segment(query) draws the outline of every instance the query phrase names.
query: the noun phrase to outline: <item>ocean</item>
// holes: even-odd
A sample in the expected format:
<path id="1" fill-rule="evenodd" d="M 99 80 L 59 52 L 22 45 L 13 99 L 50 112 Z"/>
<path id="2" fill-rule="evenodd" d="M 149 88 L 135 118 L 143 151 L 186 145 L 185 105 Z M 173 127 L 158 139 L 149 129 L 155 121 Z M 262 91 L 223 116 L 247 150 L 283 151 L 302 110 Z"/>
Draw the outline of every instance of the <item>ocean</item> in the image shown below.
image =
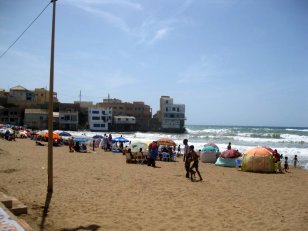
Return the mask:
<path id="1" fill-rule="evenodd" d="M 241 152 L 244 152 L 249 149 L 256 146 L 267 146 L 278 150 L 278 152 L 284 156 L 288 156 L 289 162 L 292 166 L 294 155 L 298 155 L 299 164 L 307 169 L 308 169 L 308 128 L 294 127 L 263 127 L 241 126 L 216 126 L 194 125 L 186 125 L 187 132 L 182 134 L 159 133 L 147 132 L 112 133 L 112 137 L 116 137 L 122 135 L 129 140 L 133 142 L 135 141 L 156 140 L 161 137 L 168 137 L 172 139 L 179 145 L 183 146 L 182 142 L 184 138 L 188 139 L 190 145 L 194 145 L 196 150 L 200 149 L 207 143 L 215 143 L 219 148 L 221 152 L 226 150 L 228 143 L 231 142 L 232 148 L 237 149 Z M 75 135 L 80 135 L 84 134 L 88 137 L 91 137 L 97 134 L 102 136 L 105 132 L 93 132 L 85 131 L 83 132 L 71 132 Z"/>

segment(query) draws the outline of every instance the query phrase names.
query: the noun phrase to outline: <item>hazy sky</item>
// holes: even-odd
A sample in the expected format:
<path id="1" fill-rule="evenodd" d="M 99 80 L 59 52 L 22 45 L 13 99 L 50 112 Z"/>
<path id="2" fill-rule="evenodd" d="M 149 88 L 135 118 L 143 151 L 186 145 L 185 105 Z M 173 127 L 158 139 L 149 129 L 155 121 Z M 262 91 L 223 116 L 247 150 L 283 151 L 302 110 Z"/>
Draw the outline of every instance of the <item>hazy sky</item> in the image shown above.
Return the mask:
<path id="1" fill-rule="evenodd" d="M 308 126 L 308 0 L 128 0 L 57 0 L 55 57 L 55 74 L 54 89 L 58 94 L 59 102 L 72 102 L 79 99 L 79 93 L 81 89 L 82 100 L 100 102 L 109 95 L 126 102 L 143 101 L 152 107 L 153 113 L 158 110 L 160 96 L 167 95 L 174 98 L 174 102 L 186 105 L 186 124 L 227 125 Z M 49 75 L 52 4 L 46 10 L 15 45 L 0 60 L 0 88 L 8 89 L 17 85 L 21 85 L 30 90 L 43 87 L 49 88 Z M 49 0 L 0 0 L 0 53 L 2 54 L 49 2 Z"/>

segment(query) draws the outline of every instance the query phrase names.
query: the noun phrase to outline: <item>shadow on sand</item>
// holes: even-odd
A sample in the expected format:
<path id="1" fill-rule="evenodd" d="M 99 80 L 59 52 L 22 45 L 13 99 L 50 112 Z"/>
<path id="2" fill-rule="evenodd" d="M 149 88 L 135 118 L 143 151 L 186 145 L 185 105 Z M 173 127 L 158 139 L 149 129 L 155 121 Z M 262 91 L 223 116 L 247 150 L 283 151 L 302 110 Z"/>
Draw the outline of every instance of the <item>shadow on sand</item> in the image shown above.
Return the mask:
<path id="1" fill-rule="evenodd" d="M 46 218 L 48 214 L 48 211 L 52 196 L 52 192 L 48 192 L 46 195 L 45 205 L 43 210 L 41 223 L 40 224 L 40 230 L 43 231 L 44 229 Z"/>
<path id="2" fill-rule="evenodd" d="M 84 230 L 88 230 L 95 231 L 99 229 L 101 227 L 97 225 L 90 225 L 86 227 L 82 226 L 80 226 L 76 228 L 65 228 L 59 230 L 61 231 L 73 231 Z"/>

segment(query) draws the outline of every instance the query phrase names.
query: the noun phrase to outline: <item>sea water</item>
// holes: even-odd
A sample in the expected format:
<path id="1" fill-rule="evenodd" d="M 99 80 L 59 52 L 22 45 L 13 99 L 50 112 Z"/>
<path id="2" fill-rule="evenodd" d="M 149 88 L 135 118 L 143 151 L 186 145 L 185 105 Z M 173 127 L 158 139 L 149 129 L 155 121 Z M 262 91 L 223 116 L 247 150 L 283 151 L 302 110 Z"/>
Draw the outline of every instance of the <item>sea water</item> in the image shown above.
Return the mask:
<path id="1" fill-rule="evenodd" d="M 267 146 L 278 150 L 278 152 L 284 156 L 288 156 L 289 164 L 292 166 L 294 155 L 298 155 L 299 165 L 308 168 L 308 128 L 276 127 L 261 127 L 239 126 L 215 126 L 193 125 L 186 125 L 186 133 L 180 134 L 146 132 L 111 133 L 114 138 L 121 135 L 132 142 L 137 141 L 153 141 L 165 136 L 172 139 L 183 148 L 183 139 L 188 139 L 190 145 L 194 145 L 196 150 L 202 149 L 203 146 L 208 143 L 215 143 L 219 148 L 221 152 L 226 150 L 228 143 L 231 142 L 232 148 L 237 149 L 241 152 L 244 152 L 249 149 L 256 146 Z M 94 132 L 85 131 L 81 132 L 71 132 L 75 135 L 81 135 L 83 134 L 90 138 L 95 135 L 102 135 L 109 132 Z"/>

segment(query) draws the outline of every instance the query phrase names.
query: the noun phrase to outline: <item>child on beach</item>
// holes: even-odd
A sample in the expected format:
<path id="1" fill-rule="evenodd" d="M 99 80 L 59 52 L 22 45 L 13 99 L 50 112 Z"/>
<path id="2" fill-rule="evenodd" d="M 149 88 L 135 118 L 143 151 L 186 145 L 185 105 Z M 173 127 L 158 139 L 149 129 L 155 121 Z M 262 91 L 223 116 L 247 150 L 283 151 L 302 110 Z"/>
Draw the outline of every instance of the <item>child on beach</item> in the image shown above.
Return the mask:
<path id="1" fill-rule="evenodd" d="M 296 168 L 297 167 L 298 159 L 296 154 L 294 157 L 293 164 L 294 164 L 294 168 Z"/>
<path id="2" fill-rule="evenodd" d="M 288 158 L 289 157 L 285 156 L 284 169 L 285 172 L 288 172 L 289 167 L 288 164 Z"/>
<path id="3" fill-rule="evenodd" d="M 189 154 L 191 155 L 193 162 L 192 166 L 190 168 L 191 177 L 191 181 L 194 181 L 193 176 L 193 175 L 195 176 L 196 171 L 199 177 L 199 181 L 202 181 L 203 180 L 200 173 L 198 169 L 199 158 L 198 154 L 194 151 L 194 146 L 192 145 L 188 148 L 190 149 Z M 193 170 L 194 168 L 195 170 L 195 171 Z"/>

